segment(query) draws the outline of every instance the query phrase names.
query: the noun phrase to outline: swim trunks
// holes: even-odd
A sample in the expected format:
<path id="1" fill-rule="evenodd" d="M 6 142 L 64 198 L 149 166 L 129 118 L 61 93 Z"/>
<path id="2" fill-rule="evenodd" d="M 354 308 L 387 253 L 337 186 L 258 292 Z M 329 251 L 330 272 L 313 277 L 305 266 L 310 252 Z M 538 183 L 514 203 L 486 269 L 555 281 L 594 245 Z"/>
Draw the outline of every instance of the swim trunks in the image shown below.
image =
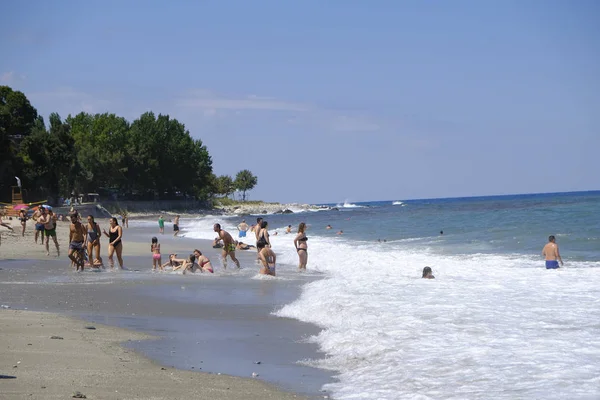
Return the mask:
<path id="1" fill-rule="evenodd" d="M 35 226 L 35 230 L 38 231 L 43 231 L 45 230 L 44 225 L 45 224 L 40 223 L 36 223 Z"/>
<path id="2" fill-rule="evenodd" d="M 559 264 L 557 260 L 546 260 L 545 265 L 546 265 L 546 269 L 557 269 L 559 268 Z"/>
<path id="3" fill-rule="evenodd" d="M 236 245 L 234 244 L 228 244 L 225 249 L 228 252 L 235 252 L 236 248 Z"/>
<path id="4" fill-rule="evenodd" d="M 70 250 L 82 250 L 83 248 L 83 242 L 79 242 L 74 241 L 70 242 L 69 247 Z"/>
<path id="5" fill-rule="evenodd" d="M 56 228 L 51 228 L 53 229 L 45 229 L 45 235 L 49 237 L 51 236 L 56 237 Z"/>
<path id="6" fill-rule="evenodd" d="M 239 231 L 239 235 L 240 239 L 242 237 L 246 237 L 246 231 Z"/>
<path id="7" fill-rule="evenodd" d="M 176 224 L 173 225 L 173 229 L 175 232 L 179 231 L 179 226 Z"/>

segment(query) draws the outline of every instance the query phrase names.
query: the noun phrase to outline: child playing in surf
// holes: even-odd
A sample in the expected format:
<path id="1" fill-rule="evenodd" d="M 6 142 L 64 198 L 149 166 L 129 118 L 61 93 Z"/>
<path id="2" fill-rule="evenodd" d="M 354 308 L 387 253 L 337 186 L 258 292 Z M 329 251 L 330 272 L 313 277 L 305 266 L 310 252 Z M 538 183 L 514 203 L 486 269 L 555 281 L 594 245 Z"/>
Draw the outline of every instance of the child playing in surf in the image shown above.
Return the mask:
<path id="1" fill-rule="evenodd" d="M 157 237 L 153 237 L 151 243 L 151 252 L 154 254 L 152 255 L 153 261 L 153 265 L 152 270 L 154 271 L 157 269 L 163 270 L 163 266 L 161 262 L 160 245 L 158 241 Z"/>

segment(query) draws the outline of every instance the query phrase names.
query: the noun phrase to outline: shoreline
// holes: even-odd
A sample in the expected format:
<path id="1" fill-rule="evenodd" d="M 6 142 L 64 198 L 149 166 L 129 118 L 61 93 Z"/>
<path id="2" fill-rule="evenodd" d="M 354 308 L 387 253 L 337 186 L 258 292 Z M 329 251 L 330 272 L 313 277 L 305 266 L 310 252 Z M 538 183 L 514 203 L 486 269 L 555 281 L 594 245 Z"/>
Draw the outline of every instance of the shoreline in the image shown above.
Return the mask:
<path id="1" fill-rule="evenodd" d="M 91 399 L 175 399 L 180 398 L 243 399 L 299 399 L 305 397 L 281 391 L 257 379 L 248 379 L 218 374 L 190 372 L 162 366 L 134 351 L 129 350 L 121 344 L 156 339 L 130 330 L 95 323 L 90 324 L 80 320 L 52 313 L 2 309 L 0 313 L 0 322 L 4 344 L 0 349 L 0 368 L 3 372 L 2 390 L 4 399 L 8 400 L 25 398 L 40 399 L 58 399 L 71 398 L 77 391 Z"/>
<path id="2" fill-rule="evenodd" d="M 319 328 L 310 324 L 271 315 L 272 311 L 296 299 L 303 284 L 318 277 L 283 273 L 282 280 L 257 280 L 255 274 L 255 252 L 237 252 L 244 269 L 240 271 L 223 271 L 217 256 L 220 250 L 213 249 L 209 240 L 173 237 L 167 233 L 159 238 L 163 248 L 163 263 L 170 252 L 177 252 L 182 258 L 192 247 L 200 248 L 214 262 L 215 274 L 203 274 L 188 277 L 176 274 L 150 274 L 149 249 L 149 238 L 157 233 L 152 228 L 131 226 L 124 230 L 124 259 L 129 271 L 111 271 L 75 273 L 70 270 L 66 259 L 68 228 L 68 222 L 59 222 L 56 230 L 61 248 L 61 258 L 56 258 L 54 246 L 50 241 L 50 258 L 45 253 L 45 246 L 33 244 L 33 228 L 28 224 L 25 238 L 16 233 L 4 240 L 0 249 L 0 259 L 5 277 L 0 302 L 10 305 L 14 309 L 23 308 L 73 317 L 158 336 L 158 341 L 133 343 L 132 348 L 141 355 L 163 365 L 194 371 L 199 365 L 184 359 L 187 352 L 204 361 L 204 370 L 260 380 L 297 396 L 318 396 L 323 385 L 331 381 L 332 373 L 297 364 L 299 360 L 322 357 L 314 344 L 303 343 L 306 337 L 318 333 Z M 174 322 L 165 320 L 163 316 L 173 316 L 177 332 L 207 332 L 212 330 L 215 338 L 211 343 L 201 343 L 164 329 Z M 231 343 L 243 343 L 240 354 L 231 354 Z M 261 361 L 258 377 L 252 378 L 252 369 L 256 360 Z M 106 239 L 102 243 L 101 254 L 107 266 Z M 193 303 L 210 305 L 209 309 L 194 308 Z M 170 342 L 178 346 L 175 358 Z M 106 227 L 106 219 L 99 220 L 102 229 Z M 249 330 L 248 334 L 234 335 L 230 332 L 244 332 Z M 253 305 L 249 310 L 247 303 L 249 299 Z M 235 293 L 223 297 L 221 293 Z M 167 306 L 162 299 L 170 299 Z M 154 349 L 163 346 L 159 353 Z M 231 360 L 227 365 L 221 360 Z M 239 363 L 244 359 L 251 362 Z"/>

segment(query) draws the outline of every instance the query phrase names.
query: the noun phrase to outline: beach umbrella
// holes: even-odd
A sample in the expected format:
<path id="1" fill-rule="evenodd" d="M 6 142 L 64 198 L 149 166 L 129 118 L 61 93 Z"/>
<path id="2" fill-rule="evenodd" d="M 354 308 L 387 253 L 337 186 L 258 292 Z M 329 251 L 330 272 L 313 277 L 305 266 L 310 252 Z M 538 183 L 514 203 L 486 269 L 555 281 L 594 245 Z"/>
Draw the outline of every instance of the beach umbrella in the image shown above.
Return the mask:
<path id="1" fill-rule="evenodd" d="M 19 204 L 15 206 L 14 205 L 13 210 L 18 211 L 22 209 L 28 209 L 29 207 L 28 205 L 24 204 Z"/>

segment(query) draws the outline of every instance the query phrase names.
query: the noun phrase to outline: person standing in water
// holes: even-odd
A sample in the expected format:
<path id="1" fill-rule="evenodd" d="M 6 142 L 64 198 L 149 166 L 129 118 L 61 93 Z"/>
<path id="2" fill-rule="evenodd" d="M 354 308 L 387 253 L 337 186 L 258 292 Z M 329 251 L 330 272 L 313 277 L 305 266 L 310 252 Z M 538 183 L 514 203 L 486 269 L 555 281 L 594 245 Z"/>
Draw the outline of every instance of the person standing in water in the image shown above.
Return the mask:
<path id="1" fill-rule="evenodd" d="M 307 247 L 307 241 L 308 239 L 305 233 L 306 228 L 306 224 L 304 222 L 300 222 L 298 229 L 298 233 L 294 241 L 294 245 L 297 251 L 299 258 L 299 270 L 306 270 L 307 260 L 308 260 Z"/>
<path id="2" fill-rule="evenodd" d="M 219 238 L 223 240 L 223 249 L 222 253 L 223 265 L 226 270 L 227 264 L 227 258 L 228 254 L 231 259 L 236 265 L 239 270 L 240 264 L 235 255 L 236 246 L 234 241 L 231 235 L 227 232 L 221 228 L 220 224 L 214 224 L 214 231 L 218 233 Z"/>
<path id="3" fill-rule="evenodd" d="M 237 226 L 237 228 L 239 232 L 239 238 L 246 237 L 247 232 L 249 227 L 245 220 L 241 220 L 243 221 Z"/>
<path id="4" fill-rule="evenodd" d="M 159 228 L 159 232 L 160 234 L 164 234 L 164 219 L 162 215 L 160 215 L 158 221 Z"/>
<path id="5" fill-rule="evenodd" d="M 86 228 L 87 234 L 87 250 L 89 261 L 91 267 L 100 267 L 103 263 L 100 254 L 101 247 L 100 240 L 102 232 L 99 226 L 92 215 L 88 215 Z M 95 249 L 95 258 L 93 255 Z"/>
<path id="6" fill-rule="evenodd" d="M 69 236 L 69 247 L 68 256 L 71 260 L 77 267 L 77 272 L 84 270 L 85 259 L 83 254 L 84 250 L 84 246 L 86 234 L 86 230 L 84 226 L 79 222 L 76 215 L 71 215 L 71 220 Z"/>
<path id="7" fill-rule="evenodd" d="M 178 215 L 177 214 L 174 220 L 173 228 L 174 232 L 174 236 L 177 236 L 180 230 L 179 228 L 179 224 L 180 216 Z"/>
<path id="8" fill-rule="evenodd" d="M 562 267 L 564 264 L 559 252 L 559 248 L 555 241 L 555 236 L 551 235 L 548 240 L 550 241 L 543 247 L 542 254 L 545 259 L 545 263 L 546 269 L 559 269 L 559 260 Z"/>
<path id="9" fill-rule="evenodd" d="M 263 265 L 259 270 L 259 274 L 267 275 L 276 276 L 276 255 L 271 248 L 264 243 L 260 243 L 261 248 L 259 250 L 259 258 Z"/>
<path id="10" fill-rule="evenodd" d="M 44 220 L 44 232 L 46 237 L 45 240 L 46 252 L 47 250 L 47 256 L 51 255 L 50 254 L 49 250 L 49 246 L 50 236 L 53 240 L 57 251 L 57 256 L 60 256 L 60 252 L 56 234 L 56 225 L 57 217 L 53 214 L 52 210 L 48 210 Z"/>
<path id="11" fill-rule="evenodd" d="M 113 254 L 116 252 L 117 257 L 120 268 L 123 269 L 122 248 L 123 250 L 122 237 L 123 232 L 122 227 L 118 225 L 118 220 L 114 217 L 110 219 L 110 227 L 108 233 L 105 229 L 103 232 L 105 236 L 109 237 L 109 241 L 108 254 L 110 267 L 114 269 L 114 265 Z"/>
<path id="12" fill-rule="evenodd" d="M 151 249 L 153 261 L 153 264 L 152 271 L 155 271 L 157 269 L 163 270 L 161 259 L 160 246 L 157 237 L 153 237 L 151 240 Z"/>

